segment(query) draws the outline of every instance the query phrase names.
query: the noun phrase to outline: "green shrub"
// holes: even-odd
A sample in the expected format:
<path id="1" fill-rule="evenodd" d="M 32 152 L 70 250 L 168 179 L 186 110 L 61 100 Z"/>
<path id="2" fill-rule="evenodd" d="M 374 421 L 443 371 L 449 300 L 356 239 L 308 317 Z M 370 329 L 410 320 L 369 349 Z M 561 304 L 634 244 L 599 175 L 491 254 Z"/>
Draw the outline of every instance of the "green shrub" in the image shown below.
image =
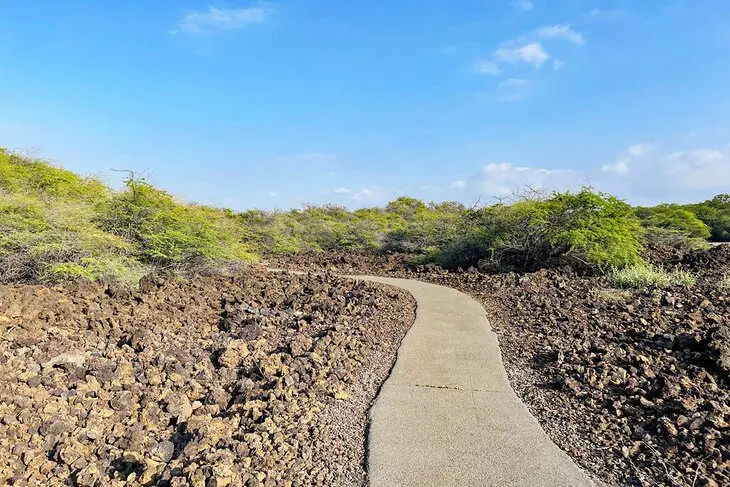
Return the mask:
<path id="1" fill-rule="evenodd" d="M 640 260 L 639 255 L 642 246 L 639 223 L 628 205 L 614 197 L 584 189 L 576 194 L 566 193 L 558 194 L 547 201 L 547 230 L 553 234 L 549 239 L 551 244 L 568 262 L 603 269 L 614 266 L 623 266 L 636 263 Z"/>
<path id="2" fill-rule="evenodd" d="M 84 259 L 114 259 L 124 257 L 132 247 L 122 239 L 101 230 L 93 223 L 94 212 L 91 203 L 71 199 L 34 197 L 21 194 L 0 194 L 0 282 L 59 281 L 47 272 L 51 267 L 65 263 L 70 264 L 77 263 Z"/>
<path id="3" fill-rule="evenodd" d="M 465 230 L 463 224 L 465 209 L 461 204 L 453 202 L 445 202 L 440 204 L 432 203 L 427 204 L 413 198 L 403 197 L 388 204 L 385 209 L 385 214 L 391 217 L 391 224 L 381 241 L 381 249 L 385 251 L 392 251 L 414 253 L 419 253 L 428 248 L 437 247 L 442 248 L 458 238 L 461 232 Z"/>
<path id="4" fill-rule="evenodd" d="M 101 228 L 132 243 L 137 258 L 142 262 L 165 268 L 187 269 L 209 264 L 220 264 L 241 260 L 248 260 L 253 257 L 243 242 L 243 233 L 237 232 L 234 219 L 218 210 L 200 206 L 182 204 L 167 193 L 154 187 L 147 182 L 130 177 L 126 182 L 126 188 L 99 206 L 97 220 Z"/>
<path id="5" fill-rule="evenodd" d="M 85 178 L 42 161 L 18 156 L 0 148 L 0 282 L 57 282 L 73 279 L 116 279 L 132 283 L 155 267 L 186 269 L 202 265 L 214 266 L 252 258 L 245 244 L 250 238 L 250 234 L 230 211 L 179 203 L 167 194 L 142 181 L 129 180 L 124 191 L 114 192 L 94 178 Z"/>
<path id="6" fill-rule="evenodd" d="M 547 198 L 524 198 L 511 204 L 501 204 L 475 210 L 465 218 L 460 236 L 452 240 L 434 260 L 448 267 L 466 266 L 473 265 L 475 260 L 484 259 L 483 264 L 498 269 L 509 269 L 534 270 L 540 268 L 566 264 L 599 271 L 614 266 L 623 266 L 639 262 L 642 239 L 639 222 L 629 206 L 616 198 L 586 188 L 576 193 L 555 193 Z"/>
<path id="7" fill-rule="evenodd" d="M 650 264 L 640 264 L 612 270 L 610 277 L 615 287 L 633 289 L 663 289 L 673 285 L 678 285 L 690 287 L 694 286 L 696 282 L 696 278 L 689 272 L 680 270 L 669 272 Z"/>
<path id="8" fill-rule="evenodd" d="M 489 234 L 489 229 L 483 228 L 476 228 L 462 235 L 460 235 L 442 248 L 436 247 L 428 247 L 426 253 L 416 262 L 423 263 L 433 263 L 447 269 L 453 269 L 459 267 L 467 269 L 473 266 L 478 266 L 481 261 L 489 257 L 491 248 L 490 244 L 493 240 L 492 235 Z"/>
<path id="9" fill-rule="evenodd" d="M 641 221 L 644 226 L 676 231 L 687 235 L 694 238 L 707 239 L 711 237 L 711 232 L 710 227 L 706 224 L 691 211 L 676 204 L 664 204 L 650 208 L 636 208 L 635 210 Z"/>
<path id="10" fill-rule="evenodd" d="M 699 204 L 687 205 L 686 208 L 696 214 L 698 218 L 710 227 L 712 240 L 726 242 L 730 242 L 730 194 L 722 194 L 716 196 L 712 199 Z"/>
<path id="11" fill-rule="evenodd" d="M 97 179 L 80 177 L 71 171 L 54 166 L 45 161 L 33 159 L 17 155 L 0 147 L 0 187 L 7 191 L 16 193 L 21 192 L 26 195 L 49 196 L 79 199 L 90 201 L 98 201 L 109 194 L 108 188 Z"/>
<path id="12" fill-rule="evenodd" d="M 238 215 L 240 223 L 251 231 L 255 247 L 263 253 L 294 253 L 306 251 L 396 251 L 417 252 L 429 247 L 442 245 L 453 239 L 459 224 L 463 206 L 453 203 L 427 204 L 415 199 L 403 197 L 391 202 L 384 208 L 367 208 L 350 211 L 345 208 L 332 205 L 309 205 L 300 210 L 280 211 L 251 210 Z"/>
<path id="13" fill-rule="evenodd" d="M 711 247 L 706 239 L 694 237 L 683 231 L 654 227 L 645 228 L 645 241 L 648 246 L 670 246 L 684 251 L 705 250 Z"/>
<path id="14" fill-rule="evenodd" d="M 141 277 L 149 273 L 152 269 L 132 259 L 121 257 L 104 256 L 80 258 L 78 262 L 67 262 L 47 264 L 44 268 L 40 280 L 44 282 L 53 283 L 82 279 L 91 280 L 113 280 L 132 285 L 138 283 Z"/>
<path id="15" fill-rule="evenodd" d="M 546 197 L 523 198 L 513 202 L 469 209 L 456 202 L 430 203 L 403 196 L 380 208 L 368 208 L 352 211 L 335 205 L 310 205 L 301 209 L 286 211 L 253 210 L 240 213 L 182 202 L 145 181 L 130 177 L 121 191 L 113 191 L 95 178 L 85 178 L 41 160 L 18 156 L 0 148 L 0 282 L 34 281 L 55 282 L 72 279 L 120 279 L 130 283 L 151 269 L 189 270 L 207 266 L 217 267 L 253 258 L 253 253 L 295 253 L 307 251 L 402 251 L 420 254 L 416 263 L 436 263 L 447 268 L 478 266 L 499 270 L 529 270 L 565 264 L 596 272 L 621 267 L 628 273 L 647 274 L 646 268 L 637 267 L 644 238 L 651 243 L 668 243 L 686 249 L 700 248 L 707 237 L 730 240 L 730 195 L 721 195 L 698 205 L 663 205 L 633 210 L 619 199 L 585 188 L 578 192 L 554 193 Z M 692 276 L 674 272 L 669 281 L 691 286 Z"/>

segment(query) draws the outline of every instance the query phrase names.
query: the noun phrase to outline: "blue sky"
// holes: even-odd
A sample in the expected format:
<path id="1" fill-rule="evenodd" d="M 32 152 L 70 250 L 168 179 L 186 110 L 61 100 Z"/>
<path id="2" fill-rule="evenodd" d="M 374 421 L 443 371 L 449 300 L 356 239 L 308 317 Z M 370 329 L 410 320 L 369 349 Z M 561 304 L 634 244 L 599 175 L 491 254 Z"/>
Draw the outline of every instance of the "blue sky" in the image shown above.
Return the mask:
<path id="1" fill-rule="evenodd" d="M 63 0 L 0 0 L 0 145 L 40 155 L 76 171 L 98 174 L 115 183 L 121 177 L 112 169 L 130 169 L 146 174 L 153 182 L 186 199 L 243 209 L 249 207 L 284 208 L 327 201 L 352 207 L 379 204 L 402 193 L 430 200 L 489 201 L 526 185 L 560 190 L 588 183 L 637 203 L 698 200 L 730 189 L 730 3 L 726 0 L 350 0 L 284 0 L 271 2 L 167 0 Z"/>

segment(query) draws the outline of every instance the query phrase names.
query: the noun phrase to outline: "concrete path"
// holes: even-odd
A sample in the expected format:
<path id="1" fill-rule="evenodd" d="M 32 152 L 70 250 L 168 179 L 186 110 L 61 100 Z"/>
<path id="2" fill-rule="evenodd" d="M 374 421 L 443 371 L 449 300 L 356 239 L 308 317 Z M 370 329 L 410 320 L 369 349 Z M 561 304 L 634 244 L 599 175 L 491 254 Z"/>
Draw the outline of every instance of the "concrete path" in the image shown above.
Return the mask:
<path id="1" fill-rule="evenodd" d="M 481 486 L 593 486 L 591 480 L 549 438 L 511 388 L 503 366 L 496 336 L 491 330 L 483 307 L 471 297 L 452 289 L 416 281 L 375 277 L 357 277 L 400 287 L 412 293 L 418 302 L 417 319 L 400 347 L 397 361 L 391 374 L 383 386 L 372 410 L 369 437 L 368 475 L 371 487 Z"/>

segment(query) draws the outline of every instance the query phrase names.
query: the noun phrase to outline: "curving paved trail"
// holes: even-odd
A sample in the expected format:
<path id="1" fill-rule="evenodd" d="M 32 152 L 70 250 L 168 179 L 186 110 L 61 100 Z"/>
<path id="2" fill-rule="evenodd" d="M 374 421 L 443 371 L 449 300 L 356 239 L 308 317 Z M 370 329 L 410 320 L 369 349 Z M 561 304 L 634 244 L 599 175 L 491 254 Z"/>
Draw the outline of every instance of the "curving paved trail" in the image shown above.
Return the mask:
<path id="1" fill-rule="evenodd" d="M 376 277 L 356 277 L 400 287 L 412 293 L 418 302 L 417 319 L 402 343 L 397 360 L 372 409 L 369 439 L 368 474 L 371 487 L 527 486 L 593 486 L 591 480 L 548 437 L 512 389 L 503 366 L 496 336 L 491 330 L 483 307 L 471 297 L 452 289 L 417 281 Z"/>

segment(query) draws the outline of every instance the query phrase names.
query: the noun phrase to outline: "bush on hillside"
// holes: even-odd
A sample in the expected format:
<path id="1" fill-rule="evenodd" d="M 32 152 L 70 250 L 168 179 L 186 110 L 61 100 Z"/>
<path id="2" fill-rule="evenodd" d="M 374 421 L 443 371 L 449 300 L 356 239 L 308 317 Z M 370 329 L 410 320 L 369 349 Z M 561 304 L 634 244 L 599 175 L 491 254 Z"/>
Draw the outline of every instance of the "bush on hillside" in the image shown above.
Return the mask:
<path id="1" fill-rule="evenodd" d="M 65 280 L 71 276 L 70 268 L 76 270 L 76 277 L 95 279 L 111 278 L 116 275 L 122 280 L 135 281 L 148 270 L 129 259 L 131 246 L 122 239 L 100 230 L 93 222 L 94 213 L 91 205 L 79 201 L 57 199 L 50 201 L 19 195 L 2 194 L 0 198 L 0 276 L 0 282 L 57 282 Z"/>
<path id="2" fill-rule="evenodd" d="M 142 180 L 131 177 L 126 181 L 124 190 L 115 194 L 99 206 L 97 220 L 103 230 L 123 238 L 134 246 L 134 254 L 142 262 L 166 269 L 170 268 L 182 270 L 207 265 L 214 265 L 244 260 L 249 260 L 253 257 L 244 244 L 245 234 L 235 221 L 232 214 L 227 214 L 223 211 L 201 206 L 181 204 L 167 193 Z"/>
<path id="3" fill-rule="evenodd" d="M 716 196 L 712 199 L 699 204 L 687 205 L 686 208 L 690 210 L 711 229 L 711 239 L 715 241 L 730 242 L 730 194 L 721 194 Z"/>
<path id="4" fill-rule="evenodd" d="M 648 227 L 644 231 L 646 245 L 652 247 L 660 247 L 665 246 L 672 247 L 684 252 L 699 250 L 705 250 L 711 247 L 706 239 L 694 237 L 684 231 L 653 227 Z"/>
<path id="5" fill-rule="evenodd" d="M 69 171 L 55 167 L 44 162 L 19 156 L 0 149 L 0 282 L 57 282 L 73 278 L 103 279 L 115 277 L 131 282 L 138 280 L 148 270 L 128 257 L 132 247 L 122 239 L 101 230 L 94 223 L 94 202 L 102 201 L 110 195 L 109 190 L 96 179 L 80 177 Z"/>
<path id="6" fill-rule="evenodd" d="M 378 248 L 381 235 L 386 231 L 390 224 L 387 217 L 378 209 L 359 210 L 351 212 L 344 208 L 331 205 L 318 206 L 310 205 L 301 210 L 277 211 L 249 210 L 238 215 L 239 224 L 250 230 L 253 244 L 257 251 L 264 253 L 282 254 L 306 252 L 340 251 L 371 251 Z"/>
<path id="7" fill-rule="evenodd" d="M 444 248 L 456 239 L 463 226 L 463 219 L 466 210 L 463 205 L 453 202 L 445 202 L 440 204 L 423 202 L 412 198 L 402 197 L 386 205 L 385 213 L 401 220 L 400 224 L 392 226 L 383 236 L 381 242 L 381 250 L 389 252 L 421 253 L 430 248 Z"/>
<path id="8" fill-rule="evenodd" d="M 645 227 L 652 228 L 657 228 L 681 232 L 692 238 L 708 239 L 711 235 L 710 227 L 706 224 L 691 211 L 676 204 L 663 204 L 658 206 L 649 208 L 641 207 L 635 209 L 637 215 Z"/>
<path id="9" fill-rule="evenodd" d="M 523 198 L 511 204 L 501 204 L 476 210 L 468 217 L 468 228 L 461 235 L 434 257 L 434 261 L 448 268 L 473 266 L 478 257 L 482 265 L 494 269 L 510 269 L 531 270 L 558 265 L 571 265 L 585 269 L 601 271 L 612 267 L 629 265 L 640 261 L 639 253 L 642 247 L 640 225 L 629 205 L 613 197 L 585 188 L 578 192 L 555 193 L 547 198 Z"/>
<path id="10" fill-rule="evenodd" d="M 463 206 L 455 203 L 427 204 L 412 198 L 403 197 L 391 202 L 384 208 L 367 208 L 350 211 L 342 207 L 331 205 L 309 205 L 300 210 L 280 211 L 251 210 L 238 215 L 241 224 L 251 230 L 256 249 L 264 253 L 286 253 L 336 251 L 394 251 L 417 252 L 429 247 L 441 246 L 453 239 L 459 227 Z"/>
<path id="11" fill-rule="evenodd" d="M 216 266 L 253 258 L 244 243 L 250 239 L 250 232 L 241 226 L 232 212 L 198 205 L 183 204 L 145 182 L 130 178 L 122 192 L 114 192 L 95 178 L 85 178 L 41 160 L 22 157 L 5 150 L 0 150 L 0 282 L 56 282 L 81 278 L 90 279 L 117 279 L 132 283 L 154 268 L 188 269 L 204 265 Z"/>
<path id="12" fill-rule="evenodd" d="M 0 187 L 6 192 L 36 196 L 68 198 L 85 201 L 98 201 L 107 197 L 110 191 L 102 182 L 95 178 L 82 177 L 68 170 L 57 167 L 45 161 L 21 156 L 0 147 Z"/>

